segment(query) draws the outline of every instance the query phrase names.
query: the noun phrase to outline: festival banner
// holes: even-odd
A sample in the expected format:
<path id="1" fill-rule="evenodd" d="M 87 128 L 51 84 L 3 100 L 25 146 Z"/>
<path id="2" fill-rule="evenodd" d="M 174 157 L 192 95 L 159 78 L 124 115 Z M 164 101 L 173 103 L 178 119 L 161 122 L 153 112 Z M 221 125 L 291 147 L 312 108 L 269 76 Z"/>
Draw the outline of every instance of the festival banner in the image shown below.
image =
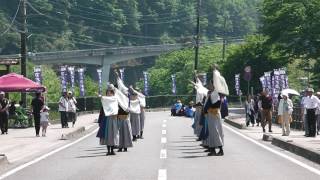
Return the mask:
<path id="1" fill-rule="evenodd" d="M 102 69 L 97 69 L 98 78 L 98 82 L 99 92 L 98 92 L 100 97 L 101 95 L 102 97 Z"/>
<path id="2" fill-rule="evenodd" d="M 260 83 L 261 83 L 263 89 L 266 89 L 267 87 L 266 83 L 265 76 L 263 76 L 258 79 L 260 79 Z"/>
<path id="3" fill-rule="evenodd" d="M 67 74 L 67 67 L 65 66 L 60 66 L 60 73 L 61 87 L 61 91 L 63 92 L 67 92 L 67 80 L 66 82 L 67 78 L 66 76 Z"/>
<path id="4" fill-rule="evenodd" d="M 35 82 L 39 84 L 42 84 L 42 71 L 41 66 L 35 66 L 34 68 L 34 72 Z"/>
<path id="5" fill-rule="evenodd" d="M 85 81 L 84 76 L 84 70 L 85 72 L 84 68 L 78 68 L 79 82 L 80 96 L 83 97 L 85 96 L 85 88 L 84 79 Z"/>
<path id="6" fill-rule="evenodd" d="M 270 94 L 272 91 L 272 83 L 271 72 L 265 72 L 264 75 L 266 86 L 266 90 L 267 88 Z"/>
<path id="7" fill-rule="evenodd" d="M 172 83 L 172 92 L 175 96 L 176 94 L 176 75 L 171 75 Z"/>
<path id="8" fill-rule="evenodd" d="M 239 95 L 240 95 L 240 74 L 236 74 L 235 77 L 235 86 L 236 94 Z"/>
<path id="9" fill-rule="evenodd" d="M 274 69 L 273 76 L 274 74 L 273 78 L 274 82 L 273 80 L 273 98 L 276 100 L 279 95 L 281 91 L 281 89 L 280 84 L 281 86 L 280 77 L 280 71 L 278 69 Z"/>
<path id="10" fill-rule="evenodd" d="M 148 76 L 148 72 L 144 71 L 143 73 L 144 79 L 144 93 L 147 97 L 149 94 L 149 87 Z"/>
<path id="11" fill-rule="evenodd" d="M 75 80 L 75 67 L 74 66 L 70 66 L 66 69 L 68 69 L 70 80 L 71 90 L 74 94 Z"/>
<path id="12" fill-rule="evenodd" d="M 123 68 L 121 69 L 119 69 L 121 81 L 122 79 L 124 82 L 124 70 L 126 69 Z"/>

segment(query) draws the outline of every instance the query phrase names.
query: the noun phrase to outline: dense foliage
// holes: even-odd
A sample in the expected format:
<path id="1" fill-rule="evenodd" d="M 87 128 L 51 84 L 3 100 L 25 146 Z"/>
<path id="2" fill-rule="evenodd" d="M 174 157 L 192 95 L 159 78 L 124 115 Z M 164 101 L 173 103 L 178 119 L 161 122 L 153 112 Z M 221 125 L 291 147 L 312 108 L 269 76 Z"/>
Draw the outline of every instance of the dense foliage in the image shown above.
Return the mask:
<path id="1" fill-rule="evenodd" d="M 28 0 L 27 12 L 28 43 L 30 51 L 46 51 L 76 49 L 93 48 L 123 45 L 135 45 L 169 43 L 184 43 L 193 41 L 196 19 L 196 0 L 161 0 L 157 1 L 145 0 L 96 0 L 92 1 L 84 0 Z M 256 31 L 258 22 L 256 6 L 259 0 L 202 0 L 201 11 L 201 29 L 204 40 L 214 40 L 225 35 L 230 38 L 239 38 Z M 21 23 L 19 13 L 17 18 L 13 19 L 20 0 L 13 0 L 11 1 L 0 1 L 0 49 L 0 54 L 17 53 L 19 48 L 19 39 L 18 35 Z"/>

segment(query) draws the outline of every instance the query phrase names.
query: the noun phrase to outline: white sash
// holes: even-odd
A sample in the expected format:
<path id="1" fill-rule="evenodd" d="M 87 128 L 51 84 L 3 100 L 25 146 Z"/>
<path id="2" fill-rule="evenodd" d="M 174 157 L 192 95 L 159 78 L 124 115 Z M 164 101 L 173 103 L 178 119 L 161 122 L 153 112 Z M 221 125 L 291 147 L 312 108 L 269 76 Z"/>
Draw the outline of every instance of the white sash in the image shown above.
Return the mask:
<path id="1" fill-rule="evenodd" d="M 141 112 L 140 103 L 138 99 L 136 100 L 130 100 L 130 108 L 129 108 L 131 113 L 133 113 L 140 114 Z"/>
<path id="2" fill-rule="evenodd" d="M 117 97 L 118 101 L 118 102 L 120 106 L 123 110 L 127 111 L 129 107 L 129 98 L 119 90 L 116 88 L 115 89 L 115 96 Z"/>
<path id="3" fill-rule="evenodd" d="M 213 73 L 213 80 L 215 91 L 217 91 L 217 92 L 225 95 L 229 95 L 229 91 L 228 86 L 226 82 L 224 77 L 220 75 L 220 72 L 216 70 L 214 70 Z"/>
<path id="4" fill-rule="evenodd" d="M 105 116 L 117 115 L 118 113 L 118 101 L 116 96 L 102 96 L 101 101 Z"/>
<path id="5" fill-rule="evenodd" d="M 128 94 L 128 88 L 124 85 L 123 81 L 119 78 L 117 80 L 118 89 L 123 93 L 126 95 Z"/>

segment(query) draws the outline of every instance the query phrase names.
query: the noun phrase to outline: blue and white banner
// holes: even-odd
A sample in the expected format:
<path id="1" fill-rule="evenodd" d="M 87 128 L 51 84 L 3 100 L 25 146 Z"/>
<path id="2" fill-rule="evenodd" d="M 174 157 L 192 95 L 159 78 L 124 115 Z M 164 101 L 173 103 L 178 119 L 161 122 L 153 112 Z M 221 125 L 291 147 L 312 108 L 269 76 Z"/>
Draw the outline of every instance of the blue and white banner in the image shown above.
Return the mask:
<path id="1" fill-rule="evenodd" d="M 61 91 L 63 92 L 67 92 L 67 67 L 65 66 L 60 66 L 60 73 L 61 87 Z"/>
<path id="2" fill-rule="evenodd" d="M 100 97 L 102 94 L 102 69 L 97 69 L 98 79 L 99 93 L 98 91 Z"/>
<path id="3" fill-rule="evenodd" d="M 236 94 L 239 95 L 240 95 L 240 74 L 236 74 L 235 77 L 235 86 Z"/>
<path id="4" fill-rule="evenodd" d="M 84 76 L 84 70 L 85 72 L 84 68 L 78 68 L 79 82 L 80 96 L 83 97 L 85 96 L 85 88 L 84 79 L 85 81 Z"/>
<path id="5" fill-rule="evenodd" d="M 269 95 L 272 91 L 272 83 L 271 72 L 265 72 L 264 75 L 266 85 L 266 89 L 268 89 L 269 93 Z"/>
<path id="6" fill-rule="evenodd" d="M 176 76 L 175 75 L 171 75 L 172 83 L 172 92 L 175 96 L 176 94 Z"/>
<path id="7" fill-rule="evenodd" d="M 266 79 L 265 81 L 265 76 L 263 76 L 258 79 L 260 79 L 260 83 L 261 83 L 263 89 L 266 89 L 267 88 Z"/>
<path id="8" fill-rule="evenodd" d="M 281 80 L 280 71 L 277 69 L 275 69 L 273 73 L 274 74 L 273 79 L 274 80 L 273 83 L 273 98 L 276 100 L 279 95 L 281 91 Z"/>
<path id="9" fill-rule="evenodd" d="M 42 84 L 42 71 L 41 66 L 35 66 L 34 68 L 34 72 L 35 82 L 39 84 Z"/>
<path id="10" fill-rule="evenodd" d="M 144 93 L 147 97 L 149 94 L 149 87 L 148 76 L 148 72 L 144 71 L 143 73 L 144 79 Z"/>
<path id="11" fill-rule="evenodd" d="M 120 75 L 121 80 L 124 81 L 124 70 L 126 69 L 123 68 L 121 69 L 119 69 Z"/>
<path id="12" fill-rule="evenodd" d="M 75 81 L 75 67 L 74 66 L 70 66 L 66 69 L 68 69 L 70 80 L 71 91 L 74 93 Z"/>

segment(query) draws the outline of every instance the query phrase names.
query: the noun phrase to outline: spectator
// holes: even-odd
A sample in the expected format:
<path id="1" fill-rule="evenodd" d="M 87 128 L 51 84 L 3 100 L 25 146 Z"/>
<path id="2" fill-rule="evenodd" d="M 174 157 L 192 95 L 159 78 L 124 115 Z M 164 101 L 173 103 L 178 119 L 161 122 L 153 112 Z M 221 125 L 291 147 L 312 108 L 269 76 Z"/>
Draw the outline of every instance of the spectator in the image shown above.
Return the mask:
<path id="1" fill-rule="evenodd" d="M 320 101 L 319 98 L 313 95 L 314 91 L 312 88 L 308 88 L 307 91 L 307 96 L 305 99 L 304 105 L 306 110 L 307 116 L 306 116 L 308 124 L 309 134 L 307 137 L 315 137 L 316 135 L 316 114 L 315 114 L 317 107 L 318 109 L 320 105 Z"/>
<path id="2" fill-rule="evenodd" d="M 5 93 L 1 91 L 0 94 L 0 122 L 1 134 L 8 134 L 8 112 L 9 104 L 9 100 L 4 97 L 5 95 Z"/>
<path id="3" fill-rule="evenodd" d="M 293 104 L 291 100 L 289 99 L 288 94 L 282 94 L 282 98 L 280 100 L 278 108 L 278 115 L 280 119 L 282 126 L 282 136 L 289 136 L 290 132 L 290 124 L 292 119 L 291 117 L 293 110 Z"/>
<path id="4" fill-rule="evenodd" d="M 273 110 L 272 97 L 270 96 L 268 91 L 263 91 L 261 94 L 261 96 L 259 105 L 261 112 L 262 120 L 261 124 L 262 123 L 263 132 L 265 132 L 265 127 L 267 122 L 268 122 L 269 132 L 272 132 L 272 112 Z"/>
<path id="5" fill-rule="evenodd" d="M 254 106 L 254 102 L 250 95 L 248 96 L 247 97 L 246 102 L 245 106 L 246 104 L 246 117 L 248 117 L 246 121 L 246 125 L 247 127 L 250 125 L 250 121 L 253 127 L 255 123 L 255 118 L 254 120 L 255 115 Z"/>
<path id="6" fill-rule="evenodd" d="M 319 135 L 320 133 L 320 107 L 318 107 L 316 112 L 317 116 L 317 135 Z M 316 94 L 319 99 L 320 97 L 320 92 L 317 92 Z"/>
<path id="7" fill-rule="evenodd" d="M 67 116 L 69 121 L 72 122 L 72 127 L 74 127 L 77 117 L 76 116 L 76 108 L 77 110 L 76 106 L 77 102 L 71 91 L 68 91 L 68 97 L 67 95 L 68 99 L 67 97 L 68 101 L 68 109 Z"/>
<path id="8" fill-rule="evenodd" d="M 10 104 L 9 111 L 9 118 L 15 118 L 16 116 L 16 106 L 15 108 L 16 101 L 12 101 Z"/>
<path id="9" fill-rule="evenodd" d="M 185 116 L 188 117 L 194 117 L 195 108 L 194 110 L 193 105 L 194 104 L 192 100 L 189 104 L 190 105 L 186 107 L 185 110 Z"/>
<path id="10" fill-rule="evenodd" d="M 59 101 L 59 109 L 61 121 L 62 128 L 69 128 L 68 125 L 68 120 L 67 116 L 68 108 L 68 101 L 66 92 L 64 92 L 63 91 L 62 96 Z"/>
<path id="11" fill-rule="evenodd" d="M 34 122 L 35 126 L 36 134 L 37 137 L 40 137 L 39 133 L 40 131 L 40 113 L 43 108 L 44 104 L 44 103 L 41 97 L 41 93 L 37 92 L 35 95 L 35 98 L 32 100 L 31 105 L 32 110 L 31 110 L 33 114 L 34 118 Z"/>
<path id="12" fill-rule="evenodd" d="M 47 128 L 49 124 L 49 112 L 47 111 L 51 110 L 46 106 L 45 105 L 40 114 L 41 119 L 40 117 L 40 121 L 42 129 L 42 137 L 45 137 L 46 136 Z"/>

